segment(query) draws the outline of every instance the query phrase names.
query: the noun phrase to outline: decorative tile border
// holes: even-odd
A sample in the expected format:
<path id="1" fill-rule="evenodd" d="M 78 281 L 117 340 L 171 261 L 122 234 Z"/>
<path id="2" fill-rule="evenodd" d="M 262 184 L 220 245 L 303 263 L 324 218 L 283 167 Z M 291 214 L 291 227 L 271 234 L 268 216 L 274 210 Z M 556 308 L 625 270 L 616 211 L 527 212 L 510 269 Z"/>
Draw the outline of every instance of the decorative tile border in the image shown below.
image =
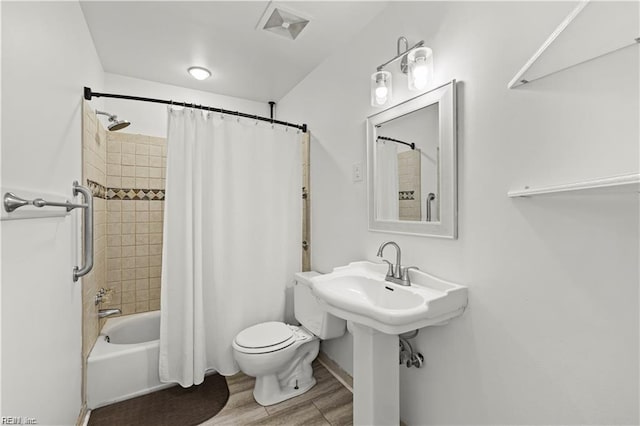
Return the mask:
<path id="1" fill-rule="evenodd" d="M 87 179 L 87 185 L 91 192 L 93 197 L 109 200 L 164 200 L 166 192 L 164 189 L 134 189 L 112 188 L 108 188 L 94 181 Z"/>
<path id="2" fill-rule="evenodd" d="M 87 185 L 93 197 L 102 198 L 102 199 L 106 199 L 107 189 L 105 186 L 91 180 L 87 179 Z"/>
<path id="3" fill-rule="evenodd" d="M 399 200 L 415 200 L 414 193 L 416 191 L 412 190 L 410 191 L 399 191 Z"/>
<path id="4" fill-rule="evenodd" d="M 165 189 L 134 189 L 112 188 L 108 188 L 106 195 L 106 200 L 164 200 L 165 196 Z"/>

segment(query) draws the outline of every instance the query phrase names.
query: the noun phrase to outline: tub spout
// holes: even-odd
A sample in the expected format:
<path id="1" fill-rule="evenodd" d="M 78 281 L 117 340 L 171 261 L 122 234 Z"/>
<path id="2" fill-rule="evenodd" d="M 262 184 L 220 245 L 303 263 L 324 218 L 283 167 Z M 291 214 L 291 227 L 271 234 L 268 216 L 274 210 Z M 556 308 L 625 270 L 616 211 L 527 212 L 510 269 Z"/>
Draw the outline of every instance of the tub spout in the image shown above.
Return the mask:
<path id="1" fill-rule="evenodd" d="M 119 309 L 100 309 L 98 312 L 98 318 L 104 318 L 109 316 L 121 314 L 121 310 Z"/>

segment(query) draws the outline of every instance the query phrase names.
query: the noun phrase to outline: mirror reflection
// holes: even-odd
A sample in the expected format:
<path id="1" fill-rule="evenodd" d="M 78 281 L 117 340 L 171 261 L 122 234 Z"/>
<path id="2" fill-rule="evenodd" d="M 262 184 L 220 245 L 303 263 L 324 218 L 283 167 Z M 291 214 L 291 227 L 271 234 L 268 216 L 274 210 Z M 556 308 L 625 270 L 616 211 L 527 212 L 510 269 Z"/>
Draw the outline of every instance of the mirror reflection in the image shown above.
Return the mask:
<path id="1" fill-rule="evenodd" d="M 384 221 L 412 221 L 439 222 L 440 218 L 439 200 L 440 196 L 440 165 L 439 104 L 435 103 L 390 120 L 375 125 L 375 163 L 376 219 Z"/>

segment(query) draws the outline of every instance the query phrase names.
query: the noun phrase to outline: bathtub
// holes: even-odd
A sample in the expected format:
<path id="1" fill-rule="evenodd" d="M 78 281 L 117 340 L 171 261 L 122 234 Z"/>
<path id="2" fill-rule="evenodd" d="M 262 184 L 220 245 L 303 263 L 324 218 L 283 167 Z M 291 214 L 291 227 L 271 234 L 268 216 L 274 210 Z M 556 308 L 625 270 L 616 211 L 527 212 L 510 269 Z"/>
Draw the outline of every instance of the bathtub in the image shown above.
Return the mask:
<path id="1" fill-rule="evenodd" d="M 92 409 L 148 393 L 173 385 L 160 382 L 159 373 L 159 352 L 160 310 L 108 319 L 102 329 L 94 346 L 89 355 L 87 363 L 87 408 Z"/>

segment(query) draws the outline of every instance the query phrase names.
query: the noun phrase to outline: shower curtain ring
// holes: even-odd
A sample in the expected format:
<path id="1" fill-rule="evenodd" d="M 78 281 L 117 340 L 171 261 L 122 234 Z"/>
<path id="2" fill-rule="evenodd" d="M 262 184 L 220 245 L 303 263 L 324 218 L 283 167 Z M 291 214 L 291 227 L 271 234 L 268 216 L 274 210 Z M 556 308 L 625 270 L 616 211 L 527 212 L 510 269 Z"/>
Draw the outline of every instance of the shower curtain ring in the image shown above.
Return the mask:
<path id="1" fill-rule="evenodd" d="M 239 124 L 239 117 L 240 119 L 239 115 L 239 111 L 236 111 L 237 121 Z"/>

